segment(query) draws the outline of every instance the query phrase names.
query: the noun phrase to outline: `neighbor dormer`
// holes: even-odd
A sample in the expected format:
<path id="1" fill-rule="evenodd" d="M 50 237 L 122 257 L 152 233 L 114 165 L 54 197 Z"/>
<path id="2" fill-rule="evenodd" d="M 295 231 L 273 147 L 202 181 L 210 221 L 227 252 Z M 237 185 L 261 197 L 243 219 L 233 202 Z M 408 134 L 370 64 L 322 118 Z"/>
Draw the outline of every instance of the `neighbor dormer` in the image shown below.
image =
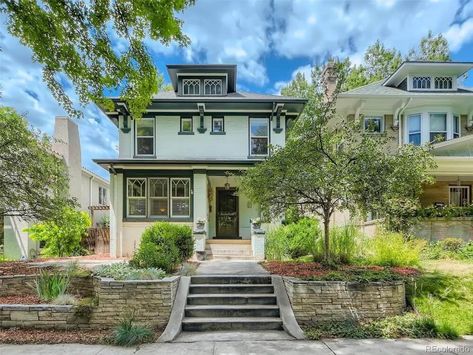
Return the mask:
<path id="1" fill-rule="evenodd" d="M 472 63 L 454 62 L 405 62 L 384 82 L 384 86 L 396 88 L 407 91 L 418 92 L 457 92 L 459 87 L 458 83 L 459 78 L 463 77 L 467 71 L 471 69 Z"/>
<path id="2" fill-rule="evenodd" d="M 234 93 L 236 90 L 235 80 L 236 76 L 236 65 L 217 65 L 167 65 L 168 71 L 174 91 L 177 96 L 184 96 L 194 97 L 199 96 L 206 97 L 225 96 L 230 93 Z"/>

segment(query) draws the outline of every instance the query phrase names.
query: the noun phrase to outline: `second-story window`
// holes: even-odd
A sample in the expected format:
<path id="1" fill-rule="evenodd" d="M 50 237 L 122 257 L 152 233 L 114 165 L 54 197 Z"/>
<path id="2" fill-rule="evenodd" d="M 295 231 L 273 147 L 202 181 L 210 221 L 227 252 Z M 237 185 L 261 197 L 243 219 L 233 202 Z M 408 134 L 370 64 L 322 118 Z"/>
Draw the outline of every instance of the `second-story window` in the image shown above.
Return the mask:
<path id="1" fill-rule="evenodd" d="M 430 113 L 430 142 L 438 143 L 447 140 L 447 115 L 444 113 Z"/>
<path id="2" fill-rule="evenodd" d="M 222 80 L 220 79 L 205 79 L 204 82 L 204 94 L 207 95 L 222 95 Z"/>
<path id="3" fill-rule="evenodd" d="M 460 136 L 461 124 L 461 120 L 459 115 L 454 115 L 453 118 L 453 138 L 459 138 Z"/>
<path id="4" fill-rule="evenodd" d="M 265 118 L 250 118 L 250 155 L 255 156 L 264 156 L 268 155 L 269 149 L 269 119 Z"/>
<path id="5" fill-rule="evenodd" d="M 418 77 L 413 77 L 412 80 L 413 88 L 416 89 L 430 89 L 431 87 L 431 77 L 429 76 L 416 76 Z"/>
<path id="6" fill-rule="evenodd" d="M 99 201 L 99 205 L 105 205 L 107 202 L 107 189 L 103 187 L 99 186 L 98 195 Z"/>
<path id="7" fill-rule="evenodd" d="M 183 79 L 182 84 L 182 91 L 183 95 L 200 95 L 200 79 Z"/>
<path id="8" fill-rule="evenodd" d="M 384 127 L 383 117 L 379 116 L 368 116 L 364 117 L 364 132 L 369 133 L 382 133 L 384 129 L 383 125 Z"/>
<path id="9" fill-rule="evenodd" d="M 180 132 L 183 133 L 192 133 L 193 131 L 193 119 L 190 117 L 181 117 L 180 126 Z"/>
<path id="10" fill-rule="evenodd" d="M 419 114 L 408 115 L 408 136 L 409 140 L 408 140 L 410 144 L 419 145 L 421 144 L 421 115 Z"/>
<path id="11" fill-rule="evenodd" d="M 435 89 L 444 90 L 452 89 L 453 85 L 453 81 L 452 77 L 435 77 L 434 81 L 434 85 Z"/>
<path id="12" fill-rule="evenodd" d="M 140 120 L 135 120 L 135 135 L 136 137 L 135 142 L 136 150 L 135 149 L 136 155 L 150 156 L 154 154 L 154 119 L 150 118 L 143 118 Z"/>
<path id="13" fill-rule="evenodd" d="M 213 117 L 212 120 L 212 132 L 215 133 L 223 133 L 224 131 L 224 118 L 222 117 Z"/>

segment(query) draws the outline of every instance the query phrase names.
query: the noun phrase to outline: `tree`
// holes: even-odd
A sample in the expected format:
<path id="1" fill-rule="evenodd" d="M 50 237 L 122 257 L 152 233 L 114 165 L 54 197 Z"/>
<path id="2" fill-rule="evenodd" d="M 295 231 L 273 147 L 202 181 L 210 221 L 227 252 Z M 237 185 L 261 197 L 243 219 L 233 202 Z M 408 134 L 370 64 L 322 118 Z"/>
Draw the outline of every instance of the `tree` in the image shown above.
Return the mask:
<path id="1" fill-rule="evenodd" d="M 54 96 L 71 116 L 80 116 L 79 111 L 75 109 L 70 98 L 65 92 L 66 84 L 59 75 L 63 72 L 72 83 L 82 105 L 91 101 L 110 107 L 111 102 L 104 97 L 104 90 L 118 91 L 120 96 L 127 102 L 131 113 L 134 117 L 140 117 L 150 102 L 152 95 L 157 92 L 162 81 L 144 44 L 147 37 L 165 44 L 175 41 L 181 45 L 187 45 L 190 39 L 181 32 L 182 21 L 175 17 L 175 12 L 181 11 L 191 4 L 194 0 L 114 0 L 108 1 L 96 0 L 90 1 L 68 0 L 61 1 L 49 0 L 2 0 L 0 10 L 8 15 L 8 30 L 24 44 L 32 49 L 35 60 L 43 65 L 43 77 Z"/>
<path id="2" fill-rule="evenodd" d="M 421 39 L 419 44 L 418 49 L 411 49 L 407 57 L 408 60 L 431 61 L 435 61 L 446 62 L 451 61 L 450 51 L 447 39 L 441 34 L 434 36 L 430 30 L 427 35 Z"/>
<path id="3" fill-rule="evenodd" d="M 65 206 L 74 204 L 68 198 L 68 174 L 64 162 L 52 152 L 50 138 L 42 136 L 37 132 L 29 130 L 25 119 L 9 107 L 0 107 L 0 218 L 8 215 L 21 217 L 26 220 L 36 219 L 41 220 L 49 219 Z"/>
<path id="4" fill-rule="evenodd" d="M 430 176 L 426 170 L 433 165 L 433 161 L 425 147 L 409 147 L 397 153 L 387 152 L 385 148 L 386 138 L 380 135 L 361 135 L 361 123 L 353 118 L 345 118 L 337 116 L 335 110 L 336 98 L 347 75 L 347 66 L 345 62 L 336 65 L 335 70 L 339 79 L 333 95 L 329 96 L 322 83 L 322 71 L 315 67 L 312 73 L 313 83 L 304 85 L 291 85 L 282 92 L 300 97 L 305 97 L 308 101 L 300 118 L 292 130 L 284 148 L 273 147 L 269 158 L 248 171 L 243 177 L 241 189 L 253 201 L 260 204 L 265 216 L 279 216 L 288 208 L 296 206 L 308 213 L 318 215 L 322 220 L 324 227 L 324 260 L 330 262 L 330 220 L 334 212 L 339 209 L 349 209 L 352 213 L 366 211 L 391 204 L 396 200 L 417 203 L 422 184 L 430 182 Z M 305 87 L 310 85 L 310 90 L 297 91 L 298 87 Z M 407 174 L 399 168 L 409 166 Z"/>
<path id="5" fill-rule="evenodd" d="M 402 62 L 402 57 L 399 51 L 395 49 L 389 49 L 385 48 L 383 44 L 378 40 L 375 44 L 369 47 L 368 48 L 365 53 L 364 59 L 366 70 L 366 74 L 371 82 L 381 80 L 387 77 L 397 69 Z"/>

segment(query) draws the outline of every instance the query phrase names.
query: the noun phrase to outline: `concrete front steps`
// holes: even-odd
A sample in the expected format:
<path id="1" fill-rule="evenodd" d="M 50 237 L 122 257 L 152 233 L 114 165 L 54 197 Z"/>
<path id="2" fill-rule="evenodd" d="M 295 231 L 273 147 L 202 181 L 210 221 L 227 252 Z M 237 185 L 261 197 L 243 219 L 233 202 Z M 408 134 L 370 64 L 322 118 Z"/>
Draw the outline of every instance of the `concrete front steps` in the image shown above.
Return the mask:
<path id="1" fill-rule="evenodd" d="M 283 326 L 271 276 L 193 276 L 191 279 L 182 324 L 183 332 L 214 331 L 227 331 L 282 330 Z"/>
<path id="2" fill-rule="evenodd" d="M 206 247 L 205 252 L 207 260 L 230 260 L 234 259 L 243 260 L 254 260 L 251 244 L 251 240 L 233 239 L 213 239 L 206 241 Z"/>

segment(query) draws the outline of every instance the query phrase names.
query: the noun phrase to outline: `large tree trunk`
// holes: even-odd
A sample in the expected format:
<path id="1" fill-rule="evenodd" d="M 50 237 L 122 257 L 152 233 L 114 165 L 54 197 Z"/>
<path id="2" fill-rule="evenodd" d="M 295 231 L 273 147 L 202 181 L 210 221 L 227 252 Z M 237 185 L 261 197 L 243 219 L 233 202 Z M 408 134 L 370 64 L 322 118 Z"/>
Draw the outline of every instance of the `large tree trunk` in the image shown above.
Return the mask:
<path id="1" fill-rule="evenodd" d="M 330 230 L 330 215 L 325 214 L 323 224 L 324 222 L 324 261 L 327 263 L 331 262 L 330 261 L 330 234 L 329 236 Z"/>

